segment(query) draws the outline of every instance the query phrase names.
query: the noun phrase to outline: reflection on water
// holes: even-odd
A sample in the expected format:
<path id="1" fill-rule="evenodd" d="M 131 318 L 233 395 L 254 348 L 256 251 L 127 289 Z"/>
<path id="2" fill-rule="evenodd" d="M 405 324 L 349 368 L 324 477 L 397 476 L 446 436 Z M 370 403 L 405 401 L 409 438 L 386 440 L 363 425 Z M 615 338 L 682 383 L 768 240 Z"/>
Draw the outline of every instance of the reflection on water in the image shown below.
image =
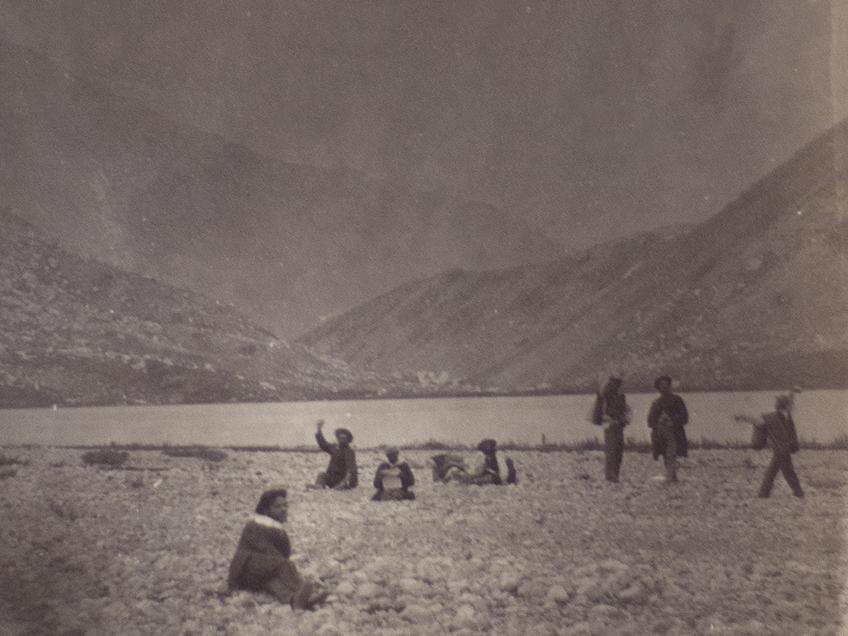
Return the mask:
<path id="1" fill-rule="evenodd" d="M 329 429 L 343 425 L 353 430 L 358 447 L 376 446 L 382 443 L 397 444 L 434 439 L 472 444 L 484 436 L 536 445 L 544 434 L 548 443 L 571 442 L 601 435 L 601 429 L 589 424 L 586 417 L 594 396 L 585 395 L 506 398 L 470 398 L 164 406 L 0 410 L 0 444 L 47 444 L 153 443 L 227 445 L 313 445 L 314 421 L 323 417 Z M 737 392 L 729 393 L 682 393 L 691 413 L 687 429 L 690 439 L 708 438 L 722 441 L 750 439 L 750 426 L 734 423 L 731 415 L 741 412 L 756 415 L 772 408 L 774 392 Z M 796 406 L 796 421 L 801 437 L 825 442 L 848 433 L 848 391 L 806 391 L 799 396 Z M 631 394 L 627 396 L 634 412 L 633 422 L 626 433 L 630 437 L 648 439 L 645 417 L 654 394 Z"/>

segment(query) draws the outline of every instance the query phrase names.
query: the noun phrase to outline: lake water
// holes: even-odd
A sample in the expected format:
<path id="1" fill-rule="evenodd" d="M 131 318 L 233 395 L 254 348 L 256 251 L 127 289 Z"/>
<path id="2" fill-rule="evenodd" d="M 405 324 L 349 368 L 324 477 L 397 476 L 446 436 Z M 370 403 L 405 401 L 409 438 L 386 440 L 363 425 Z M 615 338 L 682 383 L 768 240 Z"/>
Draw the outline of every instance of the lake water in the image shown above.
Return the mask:
<path id="1" fill-rule="evenodd" d="M 590 395 L 561 396 L 337 401 L 245 404 L 151 406 L 0 410 L 0 444 L 86 444 L 121 443 L 296 446 L 314 444 L 315 420 L 324 418 L 328 432 L 341 425 L 352 429 L 357 447 L 439 440 L 473 444 L 483 438 L 538 444 L 543 433 L 549 443 L 578 441 L 593 437 L 602 438 L 602 430 L 588 423 L 586 418 L 594 397 Z M 705 437 L 719 441 L 750 440 L 750 425 L 736 424 L 731 418 L 736 412 L 757 415 L 773 408 L 774 391 L 719 393 L 681 393 L 690 411 L 689 438 L 695 440 Z M 848 391 L 806 391 L 797 398 L 795 416 L 800 437 L 825 442 L 848 433 Z M 638 439 L 648 439 L 646 413 L 656 394 L 627 394 L 633 411 L 633 422 L 625 434 Z"/>

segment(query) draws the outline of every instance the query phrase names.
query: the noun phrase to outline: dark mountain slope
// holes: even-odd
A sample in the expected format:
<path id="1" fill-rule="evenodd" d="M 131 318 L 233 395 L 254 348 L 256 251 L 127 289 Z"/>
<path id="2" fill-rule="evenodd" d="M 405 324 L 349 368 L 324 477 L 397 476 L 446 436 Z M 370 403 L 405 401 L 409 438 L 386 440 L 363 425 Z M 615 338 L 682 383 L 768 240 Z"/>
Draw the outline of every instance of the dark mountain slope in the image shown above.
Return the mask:
<path id="1" fill-rule="evenodd" d="M 393 385 L 366 373 L 354 373 L 343 363 L 323 358 L 300 345 L 290 345 L 254 324 L 232 308 L 194 293 L 66 253 L 42 238 L 36 228 L 6 211 L 0 213 L 0 407 L 24 407 L 55 404 L 72 405 L 290 400 L 353 396 L 374 396 L 393 391 Z"/>
<path id="2" fill-rule="evenodd" d="M 776 386 L 794 382 L 814 386 L 848 386 L 848 223 L 844 214 L 848 203 L 848 122 L 843 122 L 808 145 L 707 222 L 682 235 L 663 237 L 649 234 L 600 246 L 579 256 L 537 266 L 482 273 L 457 271 L 404 286 L 311 332 L 303 341 L 351 362 L 384 372 L 427 368 L 509 389 L 550 384 L 560 388 L 583 389 L 592 387 L 599 375 L 615 369 L 627 374 L 631 386 L 647 387 L 656 372 L 669 372 L 684 379 L 687 386 L 708 389 Z"/>

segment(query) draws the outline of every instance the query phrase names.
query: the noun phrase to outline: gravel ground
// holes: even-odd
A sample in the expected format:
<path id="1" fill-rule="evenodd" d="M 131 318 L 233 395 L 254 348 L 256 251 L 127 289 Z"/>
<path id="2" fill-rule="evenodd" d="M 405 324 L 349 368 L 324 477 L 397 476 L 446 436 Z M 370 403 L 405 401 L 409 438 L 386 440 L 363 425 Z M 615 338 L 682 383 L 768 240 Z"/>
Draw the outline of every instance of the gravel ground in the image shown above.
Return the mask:
<path id="1" fill-rule="evenodd" d="M 848 452 L 802 451 L 795 462 L 808 497 L 796 501 L 780 476 L 771 500 L 753 497 L 769 454 L 750 451 L 699 451 L 684 462 L 679 485 L 669 486 L 654 479 L 662 470 L 647 454 L 626 453 L 620 484 L 604 483 L 601 453 L 511 452 L 522 480 L 518 486 L 482 488 L 432 484 L 426 452 L 406 452 L 418 479 L 416 502 L 371 503 L 370 479 L 382 455 L 367 451 L 358 452 L 364 486 L 353 492 L 307 491 L 304 486 L 326 463 L 323 454 L 230 452 L 223 462 L 169 457 L 155 451 L 133 452 L 128 467 L 140 470 L 105 470 L 82 465 L 79 450 L 51 448 L 6 448 L 2 453 L 30 463 L 0 467 L 0 519 L 1 634 L 319 634 L 323 636 L 357 634 L 634 634 L 848 634 L 848 594 L 843 590 L 848 569 L 843 522 L 848 486 Z M 290 488 L 289 530 L 299 567 L 334 590 L 328 605 L 315 612 L 295 612 L 262 594 L 224 593 L 227 568 L 241 530 L 262 490 L 277 484 Z"/>

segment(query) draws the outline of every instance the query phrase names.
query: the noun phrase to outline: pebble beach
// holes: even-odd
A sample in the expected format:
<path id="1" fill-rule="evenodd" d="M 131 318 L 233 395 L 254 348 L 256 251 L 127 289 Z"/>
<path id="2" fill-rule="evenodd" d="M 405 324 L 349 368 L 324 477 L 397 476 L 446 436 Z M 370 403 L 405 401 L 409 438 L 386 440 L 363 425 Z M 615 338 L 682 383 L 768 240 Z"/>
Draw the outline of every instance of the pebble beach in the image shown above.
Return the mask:
<path id="1" fill-rule="evenodd" d="M 459 634 L 544 635 L 659 634 L 848 634 L 847 560 L 844 522 L 848 492 L 848 452 L 803 450 L 794 460 L 807 496 L 796 500 L 780 475 L 770 500 L 754 497 L 770 453 L 741 450 L 696 451 L 683 461 L 678 485 L 659 481 L 663 466 L 644 453 L 626 452 L 619 484 L 604 482 L 602 452 L 509 451 L 520 474 L 518 486 L 472 487 L 433 483 L 426 450 L 401 454 L 415 469 L 417 501 L 371 503 L 371 478 L 383 455 L 378 451 L 358 451 L 360 488 L 347 492 L 307 490 L 306 486 L 327 463 L 322 453 L 229 451 L 223 461 L 168 456 L 159 451 L 131 451 L 129 461 L 117 470 L 83 464 L 79 449 L 47 447 L 0 448 L 8 463 L 0 468 L 0 634 L 240 635 L 283 634 L 350 635 Z M 289 487 L 289 532 L 298 568 L 332 590 L 328 603 L 315 612 L 294 611 L 263 594 L 226 591 L 227 568 L 243 526 L 251 514 L 261 491 L 274 485 Z"/>

